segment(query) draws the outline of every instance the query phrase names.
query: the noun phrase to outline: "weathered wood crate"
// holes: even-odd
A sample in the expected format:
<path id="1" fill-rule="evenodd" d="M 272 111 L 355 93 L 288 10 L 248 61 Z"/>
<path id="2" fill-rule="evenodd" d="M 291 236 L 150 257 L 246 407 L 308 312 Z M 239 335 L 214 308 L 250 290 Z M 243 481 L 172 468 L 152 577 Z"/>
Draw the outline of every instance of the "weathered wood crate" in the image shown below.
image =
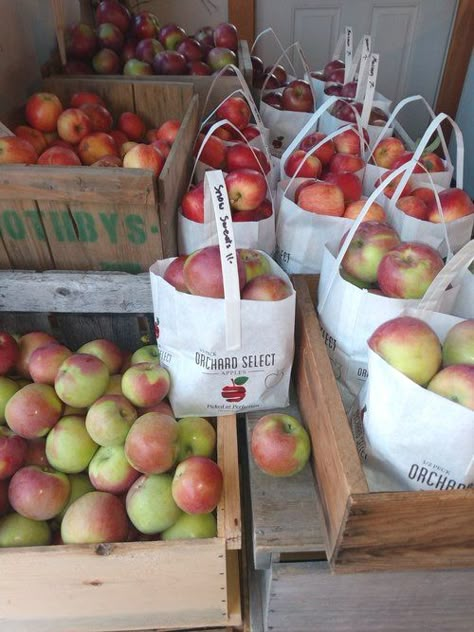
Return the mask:
<path id="1" fill-rule="evenodd" d="M 474 613 L 472 594 L 474 564 L 467 563 L 465 568 L 455 568 L 458 556 L 453 545 L 451 560 L 436 542 L 433 527 L 411 519 L 409 528 L 405 522 L 413 508 L 403 509 L 407 494 L 385 494 L 378 502 L 384 503 L 379 512 L 386 524 L 386 533 L 382 532 L 375 551 L 370 551 L 363 566 L 359 563 L 341 567 L 332 554 L 327 534 L 331 527 L 331 518 L 324 506 L 324 498 L 330 491 L 336 495 L 345 481 L 340 465 L 353 453 L 354 447 L 341 449 L 336 457 L 331 447 L 343 429 L 334 430 L 333 438 L 318 430 L 321 424 L 332 427 L 334 411 L 342 407 L 326 354 L 313 304 L 315 278 L 311 279 L 311 295 L 304 278 L 294 277 L 297 299 L 297 341 L 295 363 L 296 392 L 292 396 L 292 406 L 284 411 L 299 417 L 311 432 L 314 462 L 297 475 L 288 479 L 271 478 L 257 469 L 250 454 L 242 472 L 247 474 L 243 487 L 247 572 L 246 590 L 252 632 L 381 632 L 417 632 L 433 630 L 441 632 L 467 632 L 471 630 Z M 444 569 L 425 569 L 424 557 L 413 552 L 412 543 L 419 549 L 420 530 L 427 530 L 425 548 L 440 548 L 429 557 L 442 556 Z M 340 540 L 344 541 L 352 532 L 365 540 L 371 536 L 371 514 L 365 514 L 365 522 L 352 531 L 342 529 Z M 261 413 L 247 414 L 245 444 L 249 444 L 252 430 Z M 437 519 L 442 534 L 442 522 L 458 521 L 455 513 L 444 513 L 441 500 Z M 322 467 L 326 470 L 325 486 L 331 479 L 331 487 L 322 490 L 315 478 Z M 471 516 L 471 531 L 464 531 L 467 550 L 472 532 L 472 506 L 466 501 L 465 512 Z M 392 554 L 388 538 L 390 531 L 396 534 L 398 555 Z M 347 515 L 356 512 L 347 498 Z M 396 508 L 386 502 L 385 496 L 392 497 Z M 320 402 L 321 397 L 327 402 L 323 407 Z M 436 503 L 436 491 L 431 502 Z M 425 509 L 420 505 L 421 517 Z M 357 541 L 352 547 L 357 552 Z"/>
<path id="2" fill-rule="evenodd" d="M 87 90 L 96 92 L 105 100 L 115 120 L 123 111 L 133 111 L 140 115 L 149 127 L 156 127 L 169 118 L 181 118 L 182 124 L 175 142 L 158 179 L 149 170 L 116 168 L 1 165 L 0 170 L 0 268 L 31 269 L 41 270 L 60 269 L 145 271 L 157 259 L 176 255 L 177 206 L 187 187 L 191 170 L 192 148 L 199 126 L 198 97 L 193 95 L 193 86 L 169 82 L 137 81 L 104 81 L 99 78 L 52 78 L 44 80 L 42 89 L 55 93 L 66 104 L 74 92 Z M 2 114 L 3 122 L 13 128 L 22 118 L 22 110 Z"/>
<path id="3" fill-rule="evenodd" d="M 224 491 L 217 510 L 218 534 L 216 538 L 198 540 L 133 542 L 99 545 L 65 545 L 0 549 L 0 629 L 10 632 L 89 632 L 215 628 L 229 628 L 240 625 L 241 617 L 238 555 L 241 547 L 239 473 L 235 416 L 216 419 L 217 437 L 217 459 L 224 476 Z M 73 348 L 92 338 L 108 337 L 127 350 L 140 346 L 140 337 L 152 331 L 152 303 L 148 274 L 41 272 L 0 272 L 0 328 L 21 333 L 34 329 L 49 331 Z"/>

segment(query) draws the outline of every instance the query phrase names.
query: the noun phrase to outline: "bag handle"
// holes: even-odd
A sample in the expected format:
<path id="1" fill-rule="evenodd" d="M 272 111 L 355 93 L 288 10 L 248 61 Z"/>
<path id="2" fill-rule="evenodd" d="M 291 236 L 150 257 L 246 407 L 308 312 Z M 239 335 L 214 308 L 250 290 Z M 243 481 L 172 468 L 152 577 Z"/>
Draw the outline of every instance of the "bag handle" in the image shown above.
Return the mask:
<path id="1" fill-rule="evenodd" d="M 294 42 L 284 50 L 273 66 L 271 71 L 264 81 L 262 87 L 262 93 L 266 88 L 269 76 L 273 71 L 277 65 L 281 62 L 283 57 L 286 57 L 291 49 L 294 49 L 299 57 L 303 67 L 304 75 L 310 86 L 313 98 L 314 105 L 316 104 L 317 100 L 312 83 L 310 80 L 310 70 L 301 46 L 298 42 Z M 295 70 L 295 75 L 297 74 Z"/>
<path id="2" fill-rule="evenodd" d="M 366 72 L 372 45 L 371 35 L 364 35 L 359 44 L 360 48 L 360 62 L 357 80 L 357 86 L 355 98 L 356 101 L 362 101 L 363 99 L 365 88 L 367 81 Z M 358 61 L 354 60 L 354 72 L 353 77 L 354 77 Z M 356 51 L 356 57 L 357 57 L 359 48 Z"/>
<path id="3" fill-rule="evenodd" d="M 210 203 L 212 207 L 216 224 L 222 270 L 224 290 L 225 312 L 226 346 L 227 350 L 238 350 L 241 346 L 241 325 L 240 290 L 236 249 L 231 216 L 231 211 L 224 179 L 223 171 L 206 171 L 204 182 L 204 194 L 205 206 Z"/>
<path id="4" fill-rule="evenodd" d="M 279 48 L 285 54 L 285 48 L 272 27 L 268 27 L 260 32 L 256 37 L 252 46 L 250 50 L 250 54 L 252 55 L 254 51 L 256 45 L 261 38 L 268 34 L 272 35 L 276 41 Z M 296 71 L 293 64 L 291 60 L 286 53 L 285 56 L 290 68 L 296 77 Z"/>
<path id="5" fill-rule="evenodd" d="M 348 232 L 345 240 L 335 260 L 333 269 L 330 272 L 329 283 L 327 284 L 326 291 L 319 303 L 318 309 L 320 313 L 323 311 L 330 291 L 339 272 L 341 262 L 349 247 L 353 237 L 356 231 L 363 220 L 373 202 L 375 202 L 377 198 L 394 179 L 405 172 L 410 167 L 410 163 L 406 163 L 387 175 L 386 179 L 373 191 L 366 201 L 354 223 Z"/>
<path id="6" fill-rule="evenodd" d="M 349 79 L 352 69 L 353 45 L 353 30 L 351 26 L 346 26 L 345 29 L 344 39 L 345 45 L 345 60 L 344 79 L 344 83 L 347 83 L 351 80 Z"/>

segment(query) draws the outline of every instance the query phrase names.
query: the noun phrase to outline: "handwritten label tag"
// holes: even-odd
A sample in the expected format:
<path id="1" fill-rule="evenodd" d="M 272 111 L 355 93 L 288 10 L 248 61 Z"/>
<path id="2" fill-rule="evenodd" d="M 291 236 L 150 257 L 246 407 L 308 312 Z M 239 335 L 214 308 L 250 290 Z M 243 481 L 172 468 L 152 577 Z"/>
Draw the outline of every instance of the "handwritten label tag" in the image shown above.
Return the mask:
<path id="1" fill-rule="evenodd" d="M 361 117 L 361 123 L 363 128 L 366 128 L 368 123 L 373 103 L 379 63 L 379 54 L 371 54 L 369 60 L 369 64 L 367 86 Z"/>
<path id="2" fill-rule="evenodd" d="M 360 63 L 357 81 L 356 101 L 362 102 L 363 100 L 366 89 L 367 77 L 368 64 L 368 60 L 370 56 L 371 50 L 371 35 L 364 35 L 362 39 L 362 47 Z"/>
<path id="3" fill-rule="evenodd" d="M 345 64 L 344 83 L 348 83 L 352 65 L 353 41 L 353 32 L 352 27 L 347 27 L 346 25 L 345 30 Z"/>

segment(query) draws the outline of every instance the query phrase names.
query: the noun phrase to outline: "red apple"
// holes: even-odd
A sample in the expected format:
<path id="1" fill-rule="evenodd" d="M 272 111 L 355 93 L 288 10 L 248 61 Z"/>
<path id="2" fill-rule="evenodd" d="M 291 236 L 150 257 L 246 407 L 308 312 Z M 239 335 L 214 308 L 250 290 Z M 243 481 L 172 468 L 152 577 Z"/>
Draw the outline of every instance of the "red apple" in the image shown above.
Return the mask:
<path id="1" fill-rule="evenodd" d="M 165 141 L 161 140 L 157 140 L 150 143 L 150 144 L 153 148 L 161 153 L 164 159 L 166 159 L 169 154 L 171 150 L 171 146 Z"/>
<path id="2" fill-rule="evenodd" d="M 121 30 L 114 24 L 105 22 L 98 25 L 96 32 L 99 47 L 104 48 L 111 49 L 118 53 L 120 53 L 123 47 L 124 40 L 124 36 Z"/>
<path id="3" fill-rule="evenodd" d="M 319 148 L 312 154 L 318 158 L 322 165 L 327 165 L 335 152 L 335 146 L 333 141 L 329 140 L 319 147 Z M 314 147 L 322 141 L 327 135 L 320 132 L 314 132 L 303 139 L 299 145 L 299 149 L 309 152 Z"/>
<path id="4" fill-rule="evenodd" d="M 164 48 L 171 51 L 175 51 L 180 43 L 187 39 L 186 31 L 178 25 L 170 23 L 160 28 L 158 34 L 158 38 Z"/>
<path id="5" fill-rule="evenodd" d="M 201 456 L 190 456 L 179 464 L 175 471 L 172 484 L 172 495 L 179 508 L 189 514 L 203 514 L 212 512 L 217 506 L 221 497 L 223 485 L 223 477 L 219 466 L 209 458 Z"/>
<path id="6" fill-rule="evenodd" d="M 42 165 L 58 166 L 62 165 L 75 166 L 81 166 L 81 161 L 75 152 L 70 149 L 56 146 L 53 146 L 44 151 L 38 159 L 37 164 Z"/>
<path id="7" fill-rule="evenodd" d="M 5 416 L 8 426 L 17 434 L 27 439 L 37 438 L 46 435 L 57 422 L 61 415 L 63 406 L 54 389 L 48 384 L 27 384 L 14 394 L 8 401 L 5 410 Z"/>
<path id="8" fill-rule="evenodd" d="M 101 74 L 116 74 L 120 72 L 121 68 L 121 61 L 119 55 L 114 50 L 107 48 L 103 48 L 95 54 L 92 60 L 92 65 L 96 73 Z"/>
<path id="9" fill-rule="evenodd" d="M 193 61 L 188 63 L 187 67 L 189 76 L 190 75 L 203 76 L 207 76 L 212 74 L 211 69 L 208 64 L 202 61 Z"/>
<path id="10" fill-rule="evenodd" d="M 391 168 L 393 170 L 394 170 L 413 159 L 414 152 L 405 151 L 395 160 Z M 417 174 L 418 173 L 426 173 L 419 161 L 415 166 L 413 173 Z"/>
<path id="11" fill-rule="evenodd" d="M 227 124 L 215 129 L 212 135 L 217 137 L 224 141 L 230 142 L 239 139 L 238 135 L 230 125 Z M 203 127 L 203 133 L 207 133 L 211 126 L 210 124 Z"/>
<path id="12" fill-rule="evenodd" d="M 420 161 L 424 166 L 428 172 L 442 172 L 446 171 L 446 167 L 443 161 L 437 154 L 433 153 L 425 153 L 420 157 Z"/>
<path id="13" fill-rule="evenodd" d="M 72 354 L 72 351 L 63 345 L 56 343 L 50 343 L 42 347 L 37 348 L 31 355 L 28 367 L 32 378 L 34 382 L 53 385 L 59 368 L 64 360 Z"/>
<path id="14" fill-rule="evenodd" d="M 244 168 L 251 169 L 258 171 L 263 171 L 263 173 L 268 174 L 271 167 L 263 151 L 257 148 L 252 148 L 248 145 L 244 143 L 237 143 L 227 149 L 227 170 L 230 172 L 235 170 Z"/>
<path id="15" fill-rule="evenodd" d="M 444 189 L 439 194 L 439 198 L 443 213 L 444 219 L 447 223 L 474 213 L 474 204 L 466 192 L 458 188 Z M 428 220 L 435 223 L 441 223 L 442 219 L 438 211 L 438 208 L 435 199 L 428 206 Z"/>
<path id="16" fill-rule="evenodd" d="M 237 53 L 238 47 L 238 36 L 237 27 L 230 23 L 220 23 L 215 27 L 214 32 L 214 47 L 220 47 L 229 49 Z"/>
<path id="17" fill-rule="evenodd" d="M 147 169 L 152 171 L 156 178 L 159 176 L 163 168 L 165 161 L 164 156 L 151 145 L 141 144 L 137 144 L 124 155 L 123 162 L 123 167 L 128 168 L 132 168 Z"/>
<path id="18" fill-rule="evenodd" d="M 153 140 L 162 140 L 166 141 L 169 145 L 173 145 L 179 132 L 181 126 L 181 122 L 177 119 L 170 119 L 161 124 L 161 125 L 156 132 L 156 138 Z"/>
<path id="19" fill-rule="evenodd" d="M 203 48 L 200 43 L 196 40 L 192 38 L 187 37 L 180 42 L 177 46 L 176 51 L 184 56 L 188 62 L 202 61 L 204 56 L 204 52 Z"/>
<path id="20" fill-rule="evenodd" d="M 82 495 L 71 504 L 64 515 L 61 525 L 61 536 L 64 544 L 84 544 L 110 542 L 126 542 L 128 531 L 128 521 L 123 502 L 117 497 L 111 493 L 95 491 Z"/>
<path id="21" fill-rule="evenodd" d="M 97 7 L 95 15 L 95 21 L 97 25 L 104 23 L 111 23 L 118 27 L 122 33 L 126 33 L 129 28 L 131 20 L 131 16 L 127 8 L 122 3 L 115 0 L 102 0 Z"/>
<path id="22" fill-rule="evenodd" d="M 283 110 L 282 98 L 282 94 L 275 92 L 271 93 L 267 93 L 262 96 L 262 101 L 276 109 Z"/>
<path id="23" fill-rule="evenodd" d="M 163 51 L 163 47 L 161 43 L 156 39 L 152 38 L 147 38 L 139 41 L 136 46 L 134 57 L 142 61 L 152 64 L 155 57 L 159 52 Z"/>
<path id="24" fill-rule="evenodd" d="M 313 184 L 318 180 L 314 179 L 307 179 L 303 181 L 303 182 L 299 184 L 294 193 L 294 202 L 298 204 L 300 194 L 303 189 Z"/>
<path id="25" fill-rule="evenodd" d="M 386 296 L 405 299 L 418 299 L 423 296 L 433 280 L 444 266 L 443 260 L 437 251 L 428 245 L 417 242 L 405 242 L 387 252 L 380 262 L 377 273 L 377 281 L 380 288 Z"/>
<path id="26" fill-rule="evenodd" d="M 167 49 L 166 42 L 162 40 L 159 35 L 163 29 L 160 29 L 159 21 L 156 15 L 148 11 L 142 11 L 134 16 L 131 30 L 132 35 L 139 40 L 150 38 L 158 39 Z M 170 34 L 169 42 L 174 41 L 179 41 L 174 39 L 174 36 Z M 169 46 L 169 48 L 175 48 L 175 46 Z"/>
<path id="27" fill-rule="evenodd" d="M 24 438 L 16 434 L 7 428 L 0 427 L 0 481 L 7 480 L 16 473 L 23 465 L 25 461 L 27 452 L 27 443 Z"/>
<path id="28" fill-rule="evenodd" d="M 284 166 L 285 174 L 289 177 L 293 177 L 296 173 L 298 177 L 304 177 L 316 179 L 320 175 L 322 168 L 321 162 L 319 160 L 314 154 L 309 156 L 305 151 L 300 149 L 293 152 L 288 158 Z M 303 165 L 300 169 L 300 165 Z"/>
<path id="29" fill-rule="evenodd" d="M 359 177 L 355 173 L 347 172 L 338 172 L 336 173 L 330 172 L 321 178 L 326 182 L 335 184 L 342 190 L 344 197 L 344 202 L 346 205 L 352 202 L 354 202 L 361 199 L 362 193 L 362 183 Z"/>
<path id="30" fill-rule="evenodd" d="M 150 412 L 138 418 L 129 431 L 124 446 L 126 458 L 135 469 L 146 474 L 158 474 L 166 472 L 171 469 L 177 460 L 179 448 L 179 439 L 178 424 L 172 417 L 154 412 Z"/>
<path id="31" fill-rule="evenodd" d="M 282 107 L 284 110 L 304 112 L 312 112 L 314 108 L 314 102 L 310 84 L 306 81 L 302 80 L 294 80 L 283 90 L 282 97 Z"/>
<path id="32" fill-rule="evenodd" d="M 410 195 L 420 199 L 429 207 L 434 200 L 435 202 L 435 194 L 432 188 L 422 186 L 411 191 Z"/>
<path id="33" fill-rule="evenodd" d="M 19 137 L 13 136 L 0 137 L 0 164 L 36 164 L 38 156 L 34 148 L 29 141 Z"/>
<path id="34" fill-rule="evenodd" d="M 76 353 L 87 354 L 97 357 L 107 366 L 108 370 L 111 375 L 117 374 L 120 370 L 123 359 L 123 354 L 117 345 L 111 341 L 106 339 L 94 339 L 80 346 Z"/>
<path id="35" fill-rule="evenodd" d="M 26 378 L 30 378 L 29 368 L 28 366 L 32 353 L 38 348 L 47 344 L 57 342 L 54 337 L 44 332 L 38 331 L 34 331 L 23 335 L 18 341 L 19 355 L 15 367 L 17 373 L 21 376 Z"/>
<path id="36" fill-rule="evenodd" d="M 248 126 L 242 130 L 242 132 L 246 139 L 249 141 L 259 136 L 260 136 L 260 131 L 256 125 L 250 125 Z"/>
<path id="37" fill-rule="evenodd" d="M 81 106 L 80 110 L 85 113 L 90 120 L 92 127 L 88 133 L 93 132 L 110 132 L 113 125 L 113 119 L 111 114 L 103 105 L 87 103 Z"/>
<path id="38" fill-rule="evenodd" d="M 407 215 L 414 217 L 421 220 L 428 220 L 428 208 L 424 201 L 418 197 L 412 195 L 408 196 L 400 197 L 396 204 L 397 208 Z"/>
<path id="39" fill-rule="evenodd" d="M 358 84 L 357 81 L 352 81 L 343 85 L 341 92 L 341 96 L 349 98 L 355 98 Z"/>
<path id="40" fill-rule="evenodd" d="M 63 107 L 58 97 L 54 94 L 43 92 L 39 92 L 34 94 L 27 100 L 25 108 L 25 118 L 29 125 L 35 129 L 44 132 L 51 132 L 56 131 L 57 121 L 63 109 Z"/>
<path id="41" fill-rule="evenodd" d="M 327 77 L 335 70 L 338 69 L 342 69 L 346 68 L 344 62 L 338 59 L 336 59 L 327 63 L 324 68 L 323 71 L 324 76 Z"/>
<path id="42" fill-rule="evenodd" d="M 237 57 L 235 53 L 231 50 L 227 48 L 223 47 L 215 47 L 210 50 L 207 56 L 206 62 L 210 67 L 213 72 L 219 71 L 224 68 L 229 64 L 236 65 L 237 63 Z"/>
<path id="43" fill-rule="evenodd" d="M 136 114 L 132 112 L 123 112 L 120 116 L 117 123 L 117 128 L 127 136 L 129 140 L 140 142 L 144 136 L 146 131 L 146 126 L 142 119 Z"/>
<path id="44" fill-rule="evenodd" d="M 323 215 L 327 215 L 341 217 L 344 213 L 344 195 L 341 189 L 335 184 L 317 181 L 309 186 L 303 188 L 299 194 L 297 202 L 300 208 L 313 213 Z"/>
<path id="45" fill-rule="evenodd" d="M 181 292 L 189 293 L 184 279 L 184 264 L 187 258 L 187 255 L 181 255 L 172 261 L 168 266 L 163 276 L 164 280 Z"/>
<path id="46" fill-rule="evenodd" d="M 341 84 L 341 92 L 342 90 L 345 74 L 345 70 L 340 68 L 338 68 L 333 70 L 328 74 L 326 78 L 328 82 L 336 82 Z"/>
<path id="47" fill-rule="evenodd" d="M 204 187 L 203 182 L 201 182 L 186 193 L 183 197 L 181 205 L 181 209 L 183 216 L 190 220 L 200 223 L 204 223 Z"/>
<path id="48" fill-rule="evenodd" d="M 287 72 L 285 68 L 282 65 L 278 64 L 275 66 L 269 66 L 263 70 L 264 72 L 273 74 L 277 79 L 280 85 L 282 86 L 286 84 L 288 79 Z"/>
<path id="49" fill-rule="evenodd" d="M 386 222 L 387 218 L 384 210 L 382 206 L 376 202 L 372 202 L 367 213 L 362 221 L 365 222 L 369 221 Z M 362 196 L 360 199 L 347 205 L 344 214 L 344 218 L 356 219 L 365 205 L 367 198 Z"/>
<path id="50" fill-rule="evenodd" d="M 386 169 L 392 169 L 395 162 L 405 151 L 405 148 L 403 142 L 397 138 L 393 137 L 389 137 L 382 140 L 377 144 L 373 152 L 373 159 L 375 164 Z"/>
<path id="51" fill-rule="evenodd" d="M 357 156 L 361 156 L 361 141 L 358 132 L 354 129 L 350 129 L 335 136 L 333 140 L 336 152 L 346 154 L 351 154 Z M 367 131 L 364 129 L 364 137 L 368 144 L 369 139 Z"/>
<path id="52" fill-rule="evenodd" d="M 16 472 L 11 480 L 9 487 L 9 502 L 13 509 L 21 515 L 32 520 L 48 520 L 59 514 L 66 504 L 70 493 L 70 483 L 66 474 L 51 469 L 47 469 L 32 465 L 23 467 Z"/>
<path id="53" fill-rule="evenodd" d="M 73 94 L 70 101 L 70 108 L 79 108 L 83 105 L 87 103 L 97 104 L 101 105 L 105 108 L 105 103 L 101 97 L 95 93 L 86 91 L 82 91 Z"/>
<path id="54" fill-rule="evenodd" d="M 292 295 L 292 289 L 285 280 L 277 275 L 271 274 L 264 274 L 256 277 L 249 281 L 244 287 L 242 291 L 242 300 L 253 300 L 276 301 L 282 300 Z"/>
<path id="55" fill-rule="evenodd" d="M 342 92 L 343 85 L 341 83 L 333 81 L 329 81 L 325 83 L 324 89 L 324 93 L 329 96 L 340 96 Z"/>
<path id="56" fill-rule="evenodd" d="M 129 140 L 126 134 L 122 131 L 117 129 L 113 129 L 108 132 L 109 134 L 114 140 L 116 144 L 117 148 L 121 148 L 123 144 L 127 143 Z"/>
<path id="57" fill-rule="evenodd" d="M 91 119 L 83 109 L 74 108 L 70 108 L 63 111 L 60 115 L 57 121 L 57 128 L 59 136 L 64 140 L 72 144 L 77 144 L 87 135 L 93 131 L 93 124 Z M 85 108 L 92 108 L 99 107 L 105 110 L 101 105 L 88 105 L 82 106 Z"/>
<path id="58" fill-rule="evenodd" d="M 345 172 L 353 173 L 358 171 L 364 168 L 365 164 L 361 157 L 350 154 L 336 153 L 331 159 L 329 165 L 329 170 L 334 173 L 338 173 Z"/>
<path id="59" fill-rule="evenodd" d="M 11 371 L 19 358 L 20 353 L 17 341 L 7 331 L 0 331 L 0 375 L 5 375 Z"/>
<path id="60" fill-rule="evenodd" d="M 238 211 L 248 211 L 253 210 L 260 206 L 266 197 L 267 189 L 267 185 L 265 177 L 258 171 L 250 169 L 238 169 L 228 174 L 225 178 L 225 182 L 231 208 Z"/>
<path id="61" fill-rule="evenodd" d="M 171 50 L 163 51 L 156 54 L 153 61 L 153 68 L 156 74 L 161 75 L 183 75 L 187 74 L 187 60 L 181 53 Z"/>
<path id="62" fill-rule="evenodd" d="M 29 142 L 33 147 L 36 153 L 39 155 L 47 148 L 48 144 L 46 139 L 42 132 L 31 127 L 24 125 L 20 125 L 14 128 L 15 137 L 16 136 L 23 139 Z"/>
<path id="63" fill-rule="evenodd" d="M 98 160 L 105 156 L 114 155 L 118 156 L 118 149 L 113 138 L 109 134 L 101 132 L 94 132 L 84 137 L 81 141 L 78 148 L 79 157 L 84 165 L 91 165 Z"/>
<path id="64" fill-rule="evenodd" d="M 196 295 L 214 298 L 224 298 L 224 290 L 219 246 L 210 246 L 196 251 L 189 255 L 184 265 L 184 279 L 187 287 L 190 293 Z M 236 261 L 238 273 L 240 289 L 242 289 L 245 283 L 245 269 L 243 263 L 238 256 Z"/>
<path id="65" fill-rule="evenodd" d="M 391 181 L 385 188 L 383 192 L 383 195 L 388 198 L 391 199 L 395 192 L 404 174 L 400 174 Z M 404 187 L 399 197 L 404 197 L 410 195 L 413 188 L 413 181 L 409 178 Z M 375 187 L 378 187 L 393 171 L 387 171 L 378 178 L 375 183 Z"/>
<path id="66" fill-rule="evenodd" d="M 93 28 L 87 24 L 79 23 L 68 25 L 65 32 L 65 43 L 67 56 L 75 59 L 84 60 L 90 59 L 94 54 L 97 48 L 97 38 Z"/>
<path id="67" fill-rule="evenodd" d="M 216 116 L 218 119 L 227 120 L 241 130 L 249 125 L 251 117 L 251 111 L 249 106 L 243 97 L 235 96 L 226 99 L 218 108 L 216 112 Z"/>
<path id="68" fill-rule="evenodd" d="M 153 75 L 154 73 L 152 66 L 148 63 L 139 60 L 134 58 L 130 58 L 132 59 L 127 60 L 124 66 L 123 71 L 124 76 L 130 76 L 135 77 Z"/>

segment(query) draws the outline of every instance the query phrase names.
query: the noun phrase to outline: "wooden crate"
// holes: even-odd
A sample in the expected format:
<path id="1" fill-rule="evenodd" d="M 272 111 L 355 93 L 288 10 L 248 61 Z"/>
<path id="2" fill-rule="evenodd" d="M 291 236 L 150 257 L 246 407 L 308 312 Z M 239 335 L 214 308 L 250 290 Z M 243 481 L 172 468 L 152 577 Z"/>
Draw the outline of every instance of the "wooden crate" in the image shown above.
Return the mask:
<path id="1" fill-rule="evenodd" d="M 316 296 L 316 279 L 311 280 L 312 290 L 310 294 L 304 278 L 294 278 L 297 289 L 295 381 L 301 414 L 311 434 L 313 449 L 313 462 L 324 514 L 327 555 L 333 569 L 339 572 L 374 570 L 430 569 L 474 567 L 474 489 L 440 491 L 370 492 L 359 458 L 356 445 L 341 401 L 322 337 L 312 298 Z"/>
<path id="2" fill-rule="evenodd" d="M 199 540 L 136 542 L 96 545 L 69 545 L 0 549 L 0 629 L 10 632 L 86 632 L 220 628 L 240 626 L 241 618 L 238 556 L 241 545 L 239 473 L 235 416 L 217 418 L 217 459 L 224 476 L 224 492 L 217 509 L 218 533 L 216 538 Z M 0 328 L 19 332 L 40 329 L 51 332 L 73 348 L 92 338 L 108 337 L 127 349 L 139 347 L 141 335 L 152 330 L 151 293 L 148 274 L 53 272 L 13 272 L 0 272 Z"/>
<path id="3" fill-rule="evenodd" d="M 193 86 L 169 82 L 137 81 L 104 81 L 99 78 L 51 78 L 44 80 L 42 89 L 56 93 L 65 104 L 74 92 L 84 90 L 95 91 L 103 97 L 115 118 L 123 111 L 133 111 L 142 116 L 149 127 L 154 127 L 171 118 L 182 119 L 180 131 L 158 179 L 148 170 L 140 169 L 6 165 L 0 166 L 0 268 L 31 269 L 63 269 L 144 271 L 157 259 L 177 255 L 177 206 L 187 187 L 192 165 L 192 149 L 199 125 L 198 97 L 193 95 Z M 21 110 L 3 113 L 3 122 L 12 127 L 21 120 Z"/>

